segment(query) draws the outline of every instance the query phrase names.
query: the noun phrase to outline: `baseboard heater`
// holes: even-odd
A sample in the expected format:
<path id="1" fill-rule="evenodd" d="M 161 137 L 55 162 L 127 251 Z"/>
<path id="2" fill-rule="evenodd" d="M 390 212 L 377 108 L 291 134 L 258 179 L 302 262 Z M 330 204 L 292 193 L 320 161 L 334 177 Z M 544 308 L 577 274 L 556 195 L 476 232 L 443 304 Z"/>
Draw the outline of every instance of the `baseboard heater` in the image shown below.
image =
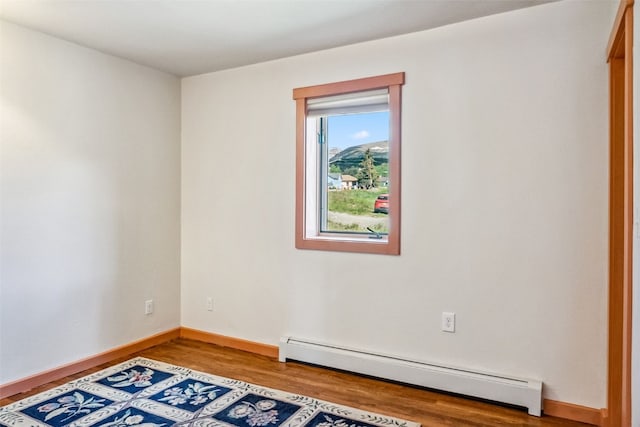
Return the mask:
<path id="1" fill-rule="evenodd" d="M 400 382 L 519 406 L 526 407 L 530 415 L 541 416 L 542 402 L 542 385 L 540 381 L 505 376 L 443 366 L 415 361 L 393 356 L 380 354 L 310 341 L 291 337 L 282 337 L 279 347 L 279 359 L 282 363 L 289 359 Z"/>

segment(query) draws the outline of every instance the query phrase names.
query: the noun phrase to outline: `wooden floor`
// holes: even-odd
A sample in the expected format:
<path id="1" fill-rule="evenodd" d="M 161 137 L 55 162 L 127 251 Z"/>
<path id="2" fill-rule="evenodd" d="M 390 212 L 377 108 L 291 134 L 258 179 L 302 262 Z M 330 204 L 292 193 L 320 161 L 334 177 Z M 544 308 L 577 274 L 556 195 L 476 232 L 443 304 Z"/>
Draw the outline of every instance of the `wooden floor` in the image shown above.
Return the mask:
<path id="1" fill-rule="evenodd" d="M 267 357 L 195 341 L 178 339 L 141 352 L 135 355 L 186 367 L 197 370 L 324 400 L 421 423 L 423 427 L 452 426 L 587 426 L 585 424 L 544 416 L 540 418 L 528 415 L 525 411 L 513 409 L 420 389 L 292 362 L 282 363 Z M 0 407 L 128 359 L 128 357 L 109 364 L 102 365 L 24 393 L 0 400 Z"/>

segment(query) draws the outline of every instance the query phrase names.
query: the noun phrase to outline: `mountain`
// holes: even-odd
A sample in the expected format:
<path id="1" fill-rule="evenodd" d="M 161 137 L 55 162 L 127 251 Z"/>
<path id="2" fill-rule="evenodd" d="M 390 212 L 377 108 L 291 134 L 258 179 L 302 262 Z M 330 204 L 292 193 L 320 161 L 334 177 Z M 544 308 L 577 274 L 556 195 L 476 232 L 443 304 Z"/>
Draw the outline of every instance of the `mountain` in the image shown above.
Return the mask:
<path id="1" fill-rule="evenodd" d="M 329 159 L 329 164 L 339 166 L 343 170 L 349 167 L 358 166 L 364 158 L 366 150 L 369 149 L 372 155 L 375 165 L 386 163 L 388 163 L 389 146 L 388 141 L 379 141 L 350 147 L 339 152 Z"/>

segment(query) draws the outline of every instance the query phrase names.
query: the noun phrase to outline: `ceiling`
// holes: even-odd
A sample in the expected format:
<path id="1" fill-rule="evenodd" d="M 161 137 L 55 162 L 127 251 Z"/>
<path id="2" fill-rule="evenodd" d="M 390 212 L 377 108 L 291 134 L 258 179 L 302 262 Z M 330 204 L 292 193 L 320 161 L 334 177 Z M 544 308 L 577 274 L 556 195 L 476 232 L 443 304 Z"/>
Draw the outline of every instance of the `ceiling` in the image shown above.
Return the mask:
<path id="1" fill-rule="evenodd" d="M 475 18 L 545 3 L 551 0 L 144 0 L 0 0 L 0 18 L 85 46 L 180 76 L 186 76 L 221 70 L 314 51 L 428 29 Z"/>

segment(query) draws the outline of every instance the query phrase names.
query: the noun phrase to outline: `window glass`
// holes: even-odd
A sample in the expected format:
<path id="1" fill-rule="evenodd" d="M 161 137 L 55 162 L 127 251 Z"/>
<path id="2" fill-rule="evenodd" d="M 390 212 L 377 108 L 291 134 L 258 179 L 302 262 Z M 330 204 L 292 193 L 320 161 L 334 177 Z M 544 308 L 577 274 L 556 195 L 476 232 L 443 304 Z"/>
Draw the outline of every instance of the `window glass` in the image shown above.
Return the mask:
<path id="1" fill-rule="evenodd" d="M 385 111 L 331 115 L 320 118 L 328 125 L 319 128 L 325 133 L 322 161 L 321 173 L 327 177 L 322 189 L 323 193 L 319 208 L 326 211 L 326 215 L 322 216 L 320 232 L 343 232 L 388 234 L 388 219 L 389 167 L 389 111 Z"/>

